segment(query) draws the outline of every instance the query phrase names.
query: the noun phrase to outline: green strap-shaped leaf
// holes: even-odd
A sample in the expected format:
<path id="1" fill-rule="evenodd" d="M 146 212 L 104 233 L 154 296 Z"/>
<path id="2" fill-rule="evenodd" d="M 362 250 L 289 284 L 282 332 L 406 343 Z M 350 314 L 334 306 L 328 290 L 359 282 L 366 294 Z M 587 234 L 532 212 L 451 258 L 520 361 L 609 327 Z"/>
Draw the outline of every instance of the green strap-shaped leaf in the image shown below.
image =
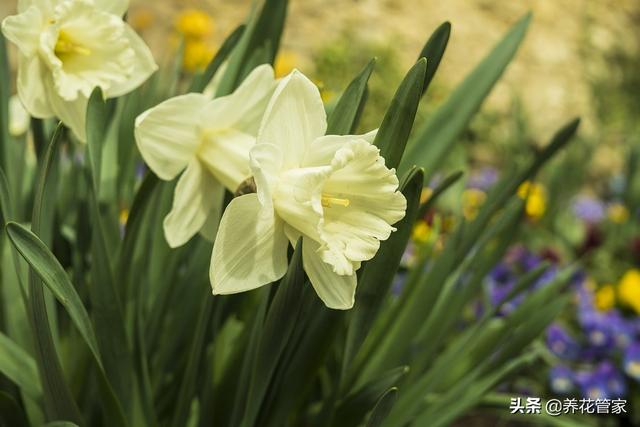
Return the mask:
<path id="1" fill-rule="evenodd" d="M 437 110 L 417 131 L 410 143 L 400 169 L 405 171 L 412 165 L 418 165 L 425 169 L 427 176 L 431 176 L 451 149 L 467 126 L 469 122 L 504 71 L 516 52 L 524 37 L 532 16 L 528 14 L 518 21 L 495 47 Z"/>
<path id="2" fill-rule="evenodd" d="M 9 222 L 6 227 L 8 235 L 14 246 L 57 299 L 65 308 L 98 362 L 101 364 L 101 359 L 95 335 L 87 312 L 80 298 L 62 266 L 42 241 L 32 232 L 25 227 L 15 222 Z"/>
<path id="3" fill-rule="evenodd" d="M 378 404 L 381 397 L 391 388 L 397 385 L 409 371 L 409 366 L 403 366 L 391 370 L 374 379 L 349 395 L 339 404 L 334 417 L 334 424 L 336 427 L 346 425 L 359 425 L 370 411 Z"/>
<path id="4" fill-rule="evenodd" d="M 443 22 L 433 33 L 428 40 L 420 53 L 418 58 L 427 58 L 427 69 L 422 90 L 423 94 L 426 92 L 438 68 L 448 43 L 451 30 L 451 24 L 448 22 Z"/>
<path id="5" fill-rule="evenodd" d="M 354 306 L 348 329 L 343 360 L 343 375 L 352 365 L 352 360 L 366 337 L 381 308 L 384 300 L 388 295 L 394 277 L 411 234 L 417 215 L 423 183 L 424 174 L 422 169 L 413 169 L 401 190 L 407 200 L 407 209 L 405 217 L 395 225 L 397 231 L 393 233 L 387 241 L 381 243 L 380 249 L 374 258 L 365 265 L 359 279 Z"/>
<path id="6" fill-rule="evenodd" d="M 439 198 L 442 194 L 459 180 L 464 174 L 462 171 L 458 171 L 451 174 L 444 178 L 433 190 L 433 191 L 427 200 L 422 204 L 420 206 L 418 213 L 418 217 L 421 218 L 428 212 L 428 210 L 435 206 L 435 204 Z"/>
<path id="7" fill-rule="evenodd" d="M 247 24 L 246 29 L 230 55 L 227 67 L 216 93 L 217 97 L 231 94 L 244 78 L 251 70 L 250 66 L 256 66 L 254 59 L 261 56 L 266 61 L 272 64 L 277 54 L 284 25 L 288 4 L 288 0 L 265 0 L 258 13 L 255 3 Z"/>
<path id="8" fill-rule="evenodd" d="M 92 183 L 96 193 L 99 191 L 103 144 L 107 130 L 108 116 L 109 110 L 104 98 L 102 91 L 98 86 L 93 91 L 89 99 L 87 107 L 86 128 L 87 146 L 89 162 L 92 172 Z"/>
<path id="9" fill-rule="evenodd" d="M 386 167 L 393 168 L 398 166 L 403 155 L 407 141 L 411 132 L 422 92 L 427 66 L 427 60 L 422 58 L 410 69 L 398 88 L 381 124 L 373 144 L 380 148 L 380 154 L 385 160 Z"/>
<path id="10" fill-rule="evenodd" d="M 42 384 L 46 418 L 50 420 L 61 419 L 70 419 L 81 423 L 82 417 L 65 379 L 61 364 L 54 344 L 46 307 L 44 291 L 40 280 L 36 275 L 35 269 L 31 268 L 29 272 L 29 299 L 28 310 L 34 335 L 35 358 Z M 42 218 L 48 214 L 44 210 L 45 195 L 49 190 L 47 184 L 51 175 L 51 171 L 58 148 L 63 126 L 59 124 L 46 150 L 40 166 L 36 183 L 31 227 L 34 235 L 42 232 Z M 6 225 L 8 233 L 10 225 Z"/>
<path id="11" fill-rule="evenodd" d="M 257 416 L 277 366 L 285 349 L 289 342 L 301 308 L 301 300 L 305 284 L 305 276 L 302 264 L 302 243 L 300 239 L 297 244 L 287 272 L 279 285 L 266 317 L 253 367 L 243 420 L 240 426 L 247 427 L 255 425 Z"/>
<path id="12" fill-rule="evenodd" d="M 240 25 L 226 38 L 213 58 L 207 66 L 204 72 L 195 76 L 189 88 L 188 92 L 202 92 L 210 82 L 223 63 L 227 58 L 240 39 L 245 29 L 245 25 Z"/>
<path id="13" fill-rule="evenodd" d="M 10 160 L 10 149 L 11 137 L 9 133 L 9 109 L 10 87 L 11 78 L 8 57 L 6 47 L 6 40 L 3 34 L 0 34 L 0 167 L 9 173 L 11 165 Z"/>
<path id="14" fill-rule="evenodd" d="M 109 111 L 100 88 L 96 88 L 89 99 L 86 126 L 89 167 L 87 172 L 90 183 L 89 196 L 89 208 L 92 227 L 91 248 L 93 262 L 91 270 L 93 282 L 89 289 L 92 303 L 92 311 L 97 343 L 101 352 L 94 352 L 110 381 L 116 394 L 128 414 L 132 400 L 134 371 L 132 354 L 129 345 L 121 300 L 117 292 L 113 270 L 113 264 L 106 239 L 103 220 L 97 200 L 99 188 L 103 144 L 109 119 Z M 68 284 L 73 290 L 70 280 Z"/>
<path id="15" fill-rule="evenodd" d="M 327 135 L 341 135 L 352 134 L 357 126 L 357 120 L 366 100 L 366 96 L 367 84 L 375 65 L 375 59 L 372 59 L 356 77 L 352 80 L 343 93 L 328 118 Z"/>
<path id="16" fill-rule="evenodd" d="M 0 425 L 14 427 L 28 427 L 29 423 L 22 408 L 10 394 L 0 390 Z"/>
<path id="17" fill-rule="evenodd" d="M 33 358 L 25 351 L 4 334 L 0 333 L 0 364 L 0 372 L 8 378 L 14 383 L 27 395 L 36 401 L 41 398 L 42 391 L 38 375 L 37 367 Z"/>
<path id="18" fill-rule="evenodd" d="M 388 390 L 381 396 L 373 410 L 368 421 L 367 422 L 366 427 L 378 427 L 382 426 L 385 420 L 392 409 L 394 405 L 397 400 L 398 393 L 398 389 L 394 387 Z"/>

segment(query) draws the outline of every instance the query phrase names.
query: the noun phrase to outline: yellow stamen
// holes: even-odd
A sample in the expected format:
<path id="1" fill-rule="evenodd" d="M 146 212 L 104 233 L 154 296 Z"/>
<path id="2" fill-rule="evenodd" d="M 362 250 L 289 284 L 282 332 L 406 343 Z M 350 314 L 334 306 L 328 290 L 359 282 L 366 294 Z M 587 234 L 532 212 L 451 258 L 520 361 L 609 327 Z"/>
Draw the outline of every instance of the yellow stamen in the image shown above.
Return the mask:
<path id="1" fill-rule="evenodd" d="M 74 42 L 64 31 L 60 31 L 58 39 L 54 48 L 54 52 L 59 58 L 61 55 L 76 54 L 87 56 L 92 53 L 90 49 L 79 45 Z"/>
<path id="2" fill-rule="evenodd" d="M 347 207 L 350 205 L 350 201 L 346 198 L 342 198 L 334 197 L 327 195 L 323 194 L 321 198 L 321 200 L 322 206 L 327 208 L 332 207 L 337 205 L 338 206 Z"/>

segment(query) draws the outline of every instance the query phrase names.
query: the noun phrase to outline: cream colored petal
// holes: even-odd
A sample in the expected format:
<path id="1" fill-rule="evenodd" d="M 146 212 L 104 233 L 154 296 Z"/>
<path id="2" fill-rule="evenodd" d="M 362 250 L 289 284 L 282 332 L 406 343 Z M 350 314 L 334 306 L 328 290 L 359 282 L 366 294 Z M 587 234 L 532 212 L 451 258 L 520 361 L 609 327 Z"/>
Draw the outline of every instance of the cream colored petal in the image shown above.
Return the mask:
<path id="1" fill-rule="evenodd" d="M 283 155 L 280 149 L 276 146 L 272 144 L 260 144 L 253 147 L 250 153 L 250 162 L 252 175 L 256 184 L 258 197 L 263 206 L 267 206 L 271 209 L 273 205 L 272 198 L 272 191 L 276 188 L 283 159 Z"/>
<path id="2" fill-rule="evenodd" d="M 172 209 L 165 218 L 163 224 L 166 239 L 170 247 L 175 248 L 187 243 L 192 237 L 202 229 L 215 204 L 220 201 L 220 185 L 194 157 L 189 164 L 179 179 L 175 189 Z"/>
<path id="3" fill-rule="evenodd" d="M 301 164 L 307 147 L 311 142 L 325 133 L 326 129 L 326 115 L 318 88 L 306 77 L 295 69 L 291 74 L 281 80 L 277 87 L 264 115 L 258 136 L 258 143 L 269 143 L 279 146 L 284 155 L 284 169 L 297 167 Z"/>
<path id="4" fill-rule="evenodd" d="M 228 111 L 236 116 L 233 122 L 233 127 L 255 136 L 257 135 L 263 115 L 277 85 L 273 69 L 271 65 L 265 64 L 257 67 L 251 72 L 234 92 L 230 95 L 225 97 Z"/>
<path id="5" fill-rule="evenodd" d="M 364 140 L 371 144 L 372 144 L 378 131 L 376 129 L 365 134 L 359 135 L 328 135 L 318 138 L 311 143 L 305 155 L 302 166 L 317 166 L 330 164 L 338 150 L 351 142 L 355 140 Z"/>
<path id="6" fill-rule="evenodd" d="M 236 198 L 230 203 L 223 215 L 214 245 L 210 270 L 210 280 L 214 294 L 231 294 L 251 290 L 270 283 L 280 278 L 285 274 L 287 267 L 287 249 L 288 243 L 283 231 L 283 224 L 271 212 L 263 209 L 256 194 L 248 194 Z"/>
<path id="7" fill-rule="evenodd" d="M 33 6 L 37 7 L 43 14 L 49 14 L 53 9 L 53 7 L 61 0 L 18 0 L 18 4 L 17 8 L 18 12 L 22 13 L 30 7 Z"/>
<path id="8" fill-rule="evenodd" d="M 319 244 L 308 238 L 303 238 L 303 265 L 309 279 L 316 292 L 320 298 L 328 308 L 344 310 L 352 308 L 354 304 L 357 281 L 357 274 L 347 275 L 339 275 L 333 272 L 332 267 L 321 260 L 319 253 Z"/>
<path id="9" fill-rule="evenodd" d="M 120 83 L 113 84 L 105 93 L 108 98 L 121 96 L 130 92 L 144 83 L 158 68 L 156 63 L 150 50 L 146 44 L 130 26 L 125 24 L 125 37 L 129 40 L 130 46 L 135 53 L 135 60 L 130 74 L 126 80 Z"/>
<path id="10" fill-rule="evenodd" d="M 205 164 L 208 169 L 230 192 L 235 193 L 239 185 L 251 175 L 249 164 L 249 153 L 255 142 L 255 137 L 248 134 L 231 129 L 217 131 L 203 131 L 202 143 L 198 149 L 197 154 L 198 158 Z"/>
<path id="11" fill-rule="evenodd" d="M 2 22 L 2 32 L 5 37 L 17 46 L 22 54 L 28 56 L 34 55 L 38 47 L 43 18 L 41 11 L 36 6 L 31 6 L 22 13 L 15 15 L 6 17 Z"/>
<path id="12" fill-rule="evenodd" d="M 136 119 L 135 130 L 135 137 L 138 148 L 144 160 L 158 177 L 164 180 L 171 180 L 183 169 L 195 155 L 198 148 L 201 143 L 200 124 L 200 111 L 209 102 L 203 94 L 188 94 L 172 98 L 143 113 Z"/>
<path id="13" fill-rule="evenodd" d="M 75 101 L 67 101 L 59 97 L 56 91 L 50 84 L 46 86 L 48 98 L 54 113 L 73 133 L 81 142 L 86 142 L 86 114 L 88 99 L 80 94 Z"/>
<path id="14" fill-rule="evenodd" d="M 53 117 L 55 114 L 49 100 L 49 94 L 46 89 L 47 81 L 52 84 L 50 75 L 45 70 L 40 60 L 36 57 L 27 57 L 21 55 L 19 59 L 17 82 L 17 89 L 20 99 L 28 112 L 34 117 L 43 119 Z"/>
<path id="15" fill-rule="evenodd" d="M 108 12 L 121 17 L 125 14 L 129 6 L 129 0 L 93 0 L 94 5 L 101 10 Z"/>

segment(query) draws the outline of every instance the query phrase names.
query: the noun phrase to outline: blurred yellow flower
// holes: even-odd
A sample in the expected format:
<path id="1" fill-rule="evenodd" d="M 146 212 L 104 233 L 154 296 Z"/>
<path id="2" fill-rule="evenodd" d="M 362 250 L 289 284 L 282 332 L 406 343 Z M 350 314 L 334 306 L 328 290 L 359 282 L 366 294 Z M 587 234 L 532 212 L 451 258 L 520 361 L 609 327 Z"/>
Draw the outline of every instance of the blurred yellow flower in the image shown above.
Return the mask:
<path id="1" fill-rule="evenodd" d="M 632 308 L 636 313 L 640 313 L 640 270 L 636 269 L 631 269 L 626 272 L 621 279 L 618 285 L 618 297 L 622 303 Z"/>
<path id="2" fill-rule="evenodd" d="M 430 237 L 432 233 L 432 228 L 428 225 L 426 221 L 422 220 L 418 220 L 414 226 L 412 232 L 412 239 L 419 243 L 425 243 Z"/>
<path id="3" fill-rule="evenodd" d="M 470 188 L 464 190 L 462 194 L 462 209 L 464 217 L 468 220 L 473 220 L 477 216 L 479 209 L 486 199 L 486 193 L 481 190 L 474 188 Z"/>
<path id="4" fill-rule="evenodd" d="M 615 304 L 615 291 L 614 286 L 610 284 L 607 284 L 602 286 L 596 291 L 595 296 L 595 305 L 598 310 L 603 311 L 607 311 L 612 308 Z"/>
<path id="5" fill-rule="evenodd" d="M 280 51 L 275 60 L 274 67 L 276 79 L 289 74 L 295 67 L 297 62 L 297 57 L 293 52 L 289 51 Z"/>
<path id="6" fill-rule="evenodd" d="M 525 181 L 518 189 L 517 194 L 522 200 L 526 199 L 526 204 L 525 209 L 527 216 L 534 220 L 540 219 L 545 213 L 547 201 L 547 194 L 546 190 L 542 185 L 528 181 Z"/>
<path id="7" fill-rule="evenodd" d="M 196 9 L 189 9 L 182 12 L 178 17 L 175 24 L 176 30 L 187 38 L 200 39 L 208 37 L 213 33 L 214 25 L 213 19 L 204 11 Z"/>
<path id="8" fill-rule="evenodd" d="M 427 202 L 432 195 L 433 193 L 433 189 L 429 187 L 424 187 L 421 192 L 420 199 L 420 204 L 423 204 Z"/>
<path id="9" fill-rule="evenodd" d="M 125 208 L 122 208 L 119 213 L 119 224 L 122 226 L 126 225 L 128 218 L 129 214 L 129 210 Z"/>
<path id="10" fill-rule="evenodd" d="M 150 9 L 146 8 L 139 8 L 129 12 L 128 21 L 131 26 L 139 32 L 143 31 L 151 27 L 155 19 L 154 13 Z"/>
<path id="11" fill-rule="evenodd" d="M 607 210 L 607 214 L 609 219 L 616 224 L 620 224 L 624 223 L 628 220 L 629 216 L 629 212 L 627 208 L 621 203 L 616 202 L 610 205 Z"/>
<path id="12" fill-rule="evenodd" d="M 199 71 L 205 68 L 212 58 L 215 52 L 213 48 L 207 43 L 201 40 L 185 40 L 183 59 L 183 68 L 188 71 L 193 72 Z"/>

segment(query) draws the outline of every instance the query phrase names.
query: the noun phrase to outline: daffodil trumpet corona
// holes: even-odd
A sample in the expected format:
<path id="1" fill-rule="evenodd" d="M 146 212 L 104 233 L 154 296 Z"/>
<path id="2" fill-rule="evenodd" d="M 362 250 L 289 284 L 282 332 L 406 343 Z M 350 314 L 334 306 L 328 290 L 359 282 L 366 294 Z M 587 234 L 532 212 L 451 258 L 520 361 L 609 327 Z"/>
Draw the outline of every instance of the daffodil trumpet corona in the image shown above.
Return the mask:
<path id="1" fill-rule="evenodd" d="M 394 230 L 393 224 L 405 216 L 406 200 L 398 190 L 398 180 L 394 169 L 387 168 L 378 148 L 372 144 L 375 131 L 362 135 L 326 135 L 326 113 L 317 87 L 299 71 L 295 70 L 280 81 L 265 111 L 255 145 L 250 150 L 250 171 L 256 191 L 240 195 L 232 200 L 223 214 L 214 244 L 210 272 L 213 294 L 231 294 L 250 290 L 280 279 L 287 270 L 287 246 L 302 237 L 303 265 L 313 287 L 326 306 L 336 309 L 348 309 L 353 306 L 357 280 L 356 273 L 362 262 L 374 257 L 382 241 L 386 240 Z"/>
<path id="2" fill-rule="evenodd" d="M 137 118 L 135 126 L 135 137 L 140 153 L 149 167 L 162 180 L 172 180 L 182 172 L 176 186 L 172 208 L 164 220 L 165 237 L 171 247 L 181 246 L 199 232 L 209 240 L 213 240 L 220 215 L 222 200 L 225 188 L 234 194 L 251 173 L 249 166 L 249 151 L 253 147 L 262 117 L 277 84 L 271 65 L 261 65 L 252 71 L 242 83 L 232 94 L 214 99 L 199 93 L 192 93 L 172 98 L 143 113 Z"/>
<path id="3" fill-rule="evenodd" d="M 95 88 L 100 87 L 106 99 L 121 96 L 140 86 L 158 68 L 151 53 L 143 41 L 122 18 L 128 7 L 128 0 L 19 0 L 17 15 L 6 17 L 2 23 L 2 31 L 5 37 L 16 45 L 19 50 L 17 88 L 20 100 L 30 115 L 37 118 L 48 118 L 56 116 L 82 141 L 86 140 L 85 125 L 88 99 Z"/>

